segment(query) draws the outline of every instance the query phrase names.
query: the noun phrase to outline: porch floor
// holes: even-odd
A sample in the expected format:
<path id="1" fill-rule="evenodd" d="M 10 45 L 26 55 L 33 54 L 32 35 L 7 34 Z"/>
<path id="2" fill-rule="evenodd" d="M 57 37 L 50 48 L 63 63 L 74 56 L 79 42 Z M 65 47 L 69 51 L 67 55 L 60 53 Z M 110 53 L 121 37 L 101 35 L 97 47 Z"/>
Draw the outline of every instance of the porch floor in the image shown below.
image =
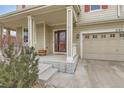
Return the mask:
<path id="1" fill-rule="evenodd" d="M 48 64 L 52 64 L 53 69 L 54 68 L 57 68 L 59 70 L 57 71 L 69 73 L 74 73 L 75 71 L 78 60 L 78 56 L 75 56 L 74 60 L 71 62 L 66 61 L 67 56 L 64 54 L 63 55 L 61 54 L 57 55 L 59 54 L 56 55 L 52 54 L 44 56 L 39 56 L 39 65 L 41 63 Z"/>
<path id="2" fill-rule="evenodd" d="M 64 62 L 65 64 L 66 60 L 66 55 L 62 54 L 64 55 L 60 54 L 62 55 L 58 54 L 60 55 L 56 54 L 51 54 L 44 56 L 40 56 L 40 62 L 44 61 L 43 62 L 49 61 L 52 62 Z"/>

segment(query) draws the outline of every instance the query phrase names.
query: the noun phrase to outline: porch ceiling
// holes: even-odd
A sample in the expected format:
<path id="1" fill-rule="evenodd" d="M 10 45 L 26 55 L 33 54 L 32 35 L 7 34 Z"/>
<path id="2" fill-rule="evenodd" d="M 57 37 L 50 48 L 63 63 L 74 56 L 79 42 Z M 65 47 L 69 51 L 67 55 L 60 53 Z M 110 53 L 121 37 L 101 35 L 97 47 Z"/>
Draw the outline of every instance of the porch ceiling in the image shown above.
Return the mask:
<path id="1" fill-rule="evenodd" d="M 36 23 L 37 24 L 41 23 L 45 23 L 52 26 L 53 25 L 61 24 L 65 24 L 66 22 L 66 6 L 50 6 L 48 7 L 47 5 L 47 7 L 39 9 L 35 9 L 37 10 L 31 12 L 30 10 L 28 13 L 28 11 L 25 13 L 22 12 L 18 14 L 18 12 L 16 15 L 12 14 L 9 16 L 10 15 L 6 16 L 0 17 L 0 22 L 4 24 L 4 26 L 12 28 L 16 29 L 14 28 L 22 26 L 27 26 L 27 20 L 28 22 L 27 17 L 29 15 L 31 15 L 34 19 Z"/>
<path id="2" fill-rule="evenodd" d="M 49 25 L 49 26 L 53 26 L 66 24 L 66 10 L 64 9 L 60 11 L 57 11 L 50 13 L 39 15 L 33 17 L 36 23 L 36 24 L 45 23 Z M 4 22 L 4 26 L 10 28 L 16 29 L 18 27 L 23 27 L 21 26 L 26 27 L 27 27 L 28 23 L 27 17 L 23 18 L 21 18 L 17 20 L 13 20 L 8 22 Z"/>
<path id="3" fill-rule="evenodd" d="M 63 24 L 66 24 L 66 9 L 65 8 L 63 9 L 58 11 L 54 11 L 54 12 L 40 15 L 38 15 L 34 17 L 36 24 L 43 23 L 45 23 L 51 26 Z"/>
<path id="4" fill-rule="evenodd" d="M 4 27 L 8 28 L 15 29 L 18 27 L 27 27 L 28 22 L 27 18 L 22 18 L 20 19 L 7 22 L 4 22 Z"/>

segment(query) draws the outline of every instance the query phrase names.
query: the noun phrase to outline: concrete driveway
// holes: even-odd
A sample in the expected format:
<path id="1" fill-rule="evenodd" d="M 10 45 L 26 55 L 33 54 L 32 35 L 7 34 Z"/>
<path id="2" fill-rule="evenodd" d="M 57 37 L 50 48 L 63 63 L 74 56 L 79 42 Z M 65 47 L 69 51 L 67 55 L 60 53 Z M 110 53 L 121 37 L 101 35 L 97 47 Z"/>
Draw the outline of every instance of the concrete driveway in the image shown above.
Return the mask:
<path id="1" fill-rule="evenodd" d="M 77 66 L 77 68 L 75 74 L 71 74 L 63 73 L 59 72 L 52 77 L 48 82 L 48 84 L 50 84 L 56 87 L 61 88 L 101 88 L 99 87 L 104 88 L 111 88 L 124 87 L 124 62 L 111 61 L 107 61 L 91 60 L 80 60 Z"/>

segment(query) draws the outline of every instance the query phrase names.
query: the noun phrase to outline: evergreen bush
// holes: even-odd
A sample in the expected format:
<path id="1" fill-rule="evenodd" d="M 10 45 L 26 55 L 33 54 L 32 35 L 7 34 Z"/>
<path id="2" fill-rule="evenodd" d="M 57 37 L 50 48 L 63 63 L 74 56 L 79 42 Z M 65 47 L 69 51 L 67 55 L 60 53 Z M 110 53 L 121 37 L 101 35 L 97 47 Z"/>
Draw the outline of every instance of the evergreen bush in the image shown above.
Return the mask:
<path id="1" fill-rule="evenodd" d="M 3 63 L 1 60 L 0 65 L 0 87 L 9 88 L 29 88 L 33 86 L 33 84 L 37 82 L 38 78 L 38 59 L 36 59 L 36 56 L 34 52 L 34 48 L 33 47 L 29 48 L 30 47 L 17 46 L 17 44 L 11 43 L 10 42 L 9 40 L 9 45 L 8 43 L 6 48 L 4 43 L 4 47 L 0 48 L 2 49 L 2 55 L 3 55 L 5 60 L 4 61 Z M 17 50 L 18 47 L 18 52 Z"/>

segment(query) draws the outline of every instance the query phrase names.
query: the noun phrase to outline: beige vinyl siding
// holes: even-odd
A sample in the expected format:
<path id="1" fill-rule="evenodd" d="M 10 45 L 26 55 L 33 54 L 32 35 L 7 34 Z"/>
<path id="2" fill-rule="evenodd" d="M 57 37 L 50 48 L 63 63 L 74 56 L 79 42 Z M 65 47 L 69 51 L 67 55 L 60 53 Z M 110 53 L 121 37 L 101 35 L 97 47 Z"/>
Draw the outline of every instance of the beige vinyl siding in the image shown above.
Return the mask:
<path id="1" fill-rule="evenodd" d="M 44 49 L 44 33 L 43 24 L 37 24 L 36 27 L 36 40 L 37 38 L 36 50 L 43 49 Z"/>
<path id="2" fill-rule="evenodd" d="M 49 27 L 49 34 L 50 32 L 49 37 L 49 53 L 52 54 L 53 52 L 53 36 L 52 29 L 53 28 Z"/>
<path id="3" fill-rule="evenodd" d="M 25 7 L 33 7 L 38 5 L 25 5 Z"/>
<path id="4" fill-rule="evenodd" d="M 18 10 L 22 9 L 22 5 L 16 5 L 16 10 Z"/>
<path id="5" fill-rule="evenodd" d="M 108 9 L 103 9 L 96 11 L 88 12 L 84 12 L 84 6 L 85 5 L 81 6 L 81 12 L 78 18 L 78 24 L 80 25 L 85 24 L 94 23 L 102 21 L 110 20 L 118 18 L 117 17 L 117 5 L 110 5 L 109 4 Z"/>
<path id="6" fill-rule="evenodd" d="M 111 23 L 99 24 L 90 25 L 77 27 L 74 27 L 73 39 L 73 43 L 76 43 L 77 45 L 77 50 L 80 56 L 80 37 L 78 40 L 76 37 L 78 33 L 79 35 L 81 31 L 86 31 L 84 32 L 89 31 L 98 30 L 96 31 L 106 30 L 107 32 L 107 29 L 111 29 L 124 28 L 124 22 L 115 22 Z"/>
<path id="7" fill-rule="evenodd" d="M 24 9 L 22 6 L 24 5 L 16 5 L 16 10 L 19 10 Z M 35 5 L 25 5 L 25 8 L 27 8 L 37 6 Z"/>
<path id="8" fill-rule="evenodd" d="M 46 25 L 45 24 L 45 29 L 44 28 L 44 24 L 37 24 L 36 27 L 36 40 L 37 38 L 36 50 L 43 49 L 44 49 L 44 44 L 47 44 L 46 45 L 46 47 L 45 47 L 47 51 L 47 54 L 51 54 L 53 49 L 52 44 L 53 40 L 52 42 L 52 30 L 50 26 Z M 45 37 L 45 43 L 44 43 L 44 39 Z M 45 34 L 44 31 L 44 29 L 45 30 Z M 45 35 L 46 36 L 44 36 L 44 35 Z"/>
<path id="9" fill-rule="evenodd" d="M 16 30 L 16 33 L 17 37 L 23 41 L 22 34 L 22 27 L 18 27 Z"/>
<path id="10" fill-rule="evenodd" d="M 66 29 L 66 25 L 59 25 L 57 26 L 53 26 L 52 28 L 53 30 L 58 29 Z"/>
<path id="11" fill-rule="evenodd" d="M 53 47 L 52 46 L 52 41 L 53 43 L 52 38 L 52 30 L 50 26 L 46 25 L 46 35 L 45 33 L 46 37 L 46 46 L 47 54 L 51 54 L 52 52 Z"/>

